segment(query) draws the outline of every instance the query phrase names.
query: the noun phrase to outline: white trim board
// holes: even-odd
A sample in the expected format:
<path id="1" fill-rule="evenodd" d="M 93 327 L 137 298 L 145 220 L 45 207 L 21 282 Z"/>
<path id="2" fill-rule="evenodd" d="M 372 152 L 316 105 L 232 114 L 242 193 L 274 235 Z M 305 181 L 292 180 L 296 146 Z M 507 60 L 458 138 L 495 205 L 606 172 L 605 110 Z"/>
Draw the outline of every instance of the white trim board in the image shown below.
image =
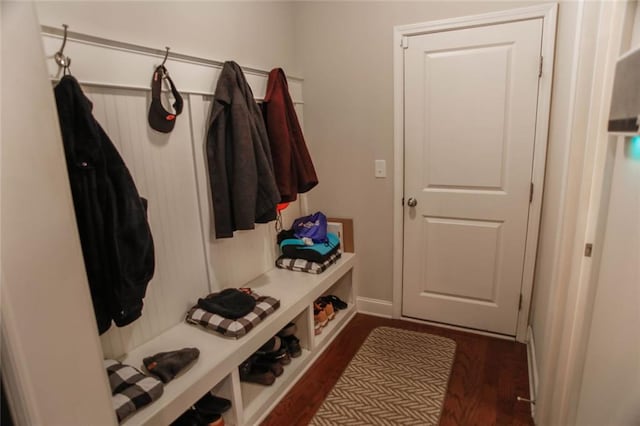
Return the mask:
<path id="1" fill-rule="evenodd" d="M 384 300 L 368 298 L 364 297 L 357 297 L 356 301 L 358 313 L 366 314 L 381 317 L 388 318 L 392 318 L 392 310 L 393 306 L 392 302 Z"/>
<path id="2" fill-rule="evenodd" d="M 593 263 L 598 259 L 603 236 L 600 232 L 599 223 L 608 195 L 603 189 L 607 160 L 608 134 L 606 129 L 616 60 L 622 47 L 623 33 L 627 2 L 581 2 L 576 39 L 581 41 L 576 43 L 573 72 L 577 95 L 585 95 L 579 99 L 575 93 L 572 99 L 572 125 L 568 129 L 567 141 L 578 142 L 581 149 L 570 157 L 567 173 L 568 189 L 559 232 L 557 261 L 552 279 L 553 292 L 549 299 L 552 303 L 545 307 L 547 318 L 544 334 L 547 342 L 539 356 L 545 367 L 540 373 L 540 386 L 537 398 L 537 417 L 540 424 L 574 424 L 576 420 L 578 398 L 581 386 L 597 282 Z M 584 257 L 584 243 L 594 243 L 594 257 Z M 586 33 L 595 35 L 594 41 L 584 41 Z M 577 106 L 587 104 L 586 111 L 575 110 Z"/>
<path id="3" fill-rule="evenodd" d="M 425 22 L 395 26 L 394 33 L 400 32 L 404 36 L 422 35 L 424 34 L 468 28 L 502 23 L 519 21 L 540 18 L 546 19 L 557 12 L 557 4 L 544 4 L 527 7 L 514 9 L 510 9 L 482 14 L 465 16 Z"/>
<path id="4" fill-rule="evenodd" d="M 538 372 L 534 339 L 533 330 L 531 326 L 528 327 L 527 350 L 527 358 L 530 394 L 529 398 L 533 401 L 530 404 L 532 418 L 535 420 L 535 404 L 537 393 L 539 380 L 538 377 Z"/>
<path id="5" fill-rule="evenodd" d="M 534 158 L 532 173 L 532 180 L 535 190 L 529 208 L 529 215 L 521 293 L 523 298 L 522 310 L 519 312 L 515 337 L 518 342 L 525 342 L 531 301 L 542 201 L 550 106 L 557 12 L 557 3 L 530 7 L 422 23 L 398 26 L 394 27 L 394 196 L 394 238 L 393 307 L 392 312 L 393 318 L 400 318 L 402 313 L 403 223 L 404 173 L 404 100 L 403 96 L 404 78 L 404 51 L 401 45 L 403 38 L 441 31 L 532 19 L 543 19 L 543 31 L 541 53 L 544 58 L 542 73 L 538 89 L 538 100 Z"/>

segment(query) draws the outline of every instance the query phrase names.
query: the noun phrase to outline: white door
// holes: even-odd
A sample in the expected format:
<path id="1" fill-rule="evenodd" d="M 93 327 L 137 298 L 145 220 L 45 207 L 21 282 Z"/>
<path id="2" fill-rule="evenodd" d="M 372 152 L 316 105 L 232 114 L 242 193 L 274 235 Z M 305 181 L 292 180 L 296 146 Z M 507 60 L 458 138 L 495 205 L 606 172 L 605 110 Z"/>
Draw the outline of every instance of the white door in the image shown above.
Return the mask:
<path id="1" fill-rule="evenodd" d="M 484 26 L 409 37 L 404 59 L 405 143 L 403 304 L 401 313 L 406 316 L 515 336 L 522 282 L 529 209 L 535 133 L 542 31 L 542 18 L 522 21 Z"/>

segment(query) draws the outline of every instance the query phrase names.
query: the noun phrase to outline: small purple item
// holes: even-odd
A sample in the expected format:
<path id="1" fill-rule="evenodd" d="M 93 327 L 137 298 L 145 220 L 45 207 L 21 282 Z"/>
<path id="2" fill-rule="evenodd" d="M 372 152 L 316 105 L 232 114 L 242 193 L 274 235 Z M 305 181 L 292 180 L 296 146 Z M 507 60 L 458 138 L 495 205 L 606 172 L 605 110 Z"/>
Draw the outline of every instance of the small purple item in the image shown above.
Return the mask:
<path id="1" fill-rule="evenodd" d="M 296 219 L 293 223 L 292 227 L 295 237 L 302 239 L 303 238 L 310 238 L 315 243 L 327 242 L 327 217 L 321 212 L 316 212 L 314 214 Z"/>

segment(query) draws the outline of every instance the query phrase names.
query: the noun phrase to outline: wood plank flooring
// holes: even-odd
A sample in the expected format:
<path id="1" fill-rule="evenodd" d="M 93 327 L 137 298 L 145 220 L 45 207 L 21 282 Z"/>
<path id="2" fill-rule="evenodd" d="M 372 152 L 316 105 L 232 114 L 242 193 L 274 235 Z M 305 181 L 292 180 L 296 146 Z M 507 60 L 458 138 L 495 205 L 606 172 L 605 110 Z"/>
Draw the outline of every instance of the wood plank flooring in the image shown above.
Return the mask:
<path id="1" fill-rule="evenodd" d="M 307 425 L 371 330 L 382 325 L 425 332 L 450 338 L 457 342 L 456 355 L 441 418 L 440 425 L 533 425 L 528 403 L 517 401 L 516 396 L 529 397 L 526 346 L 519 343 L 416 323 L 357 314 L 314 364 L 263 422 L 262 426 L 282 426 Z"/>

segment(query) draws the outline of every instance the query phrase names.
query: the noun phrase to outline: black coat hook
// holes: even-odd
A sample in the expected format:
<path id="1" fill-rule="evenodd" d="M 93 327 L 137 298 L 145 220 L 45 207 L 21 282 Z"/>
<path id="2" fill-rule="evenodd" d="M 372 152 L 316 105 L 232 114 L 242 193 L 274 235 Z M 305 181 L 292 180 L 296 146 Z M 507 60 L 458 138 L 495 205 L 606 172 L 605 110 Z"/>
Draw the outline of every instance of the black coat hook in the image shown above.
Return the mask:
<path id="1" fill-rule="evenodd" d="M 71 62 L 71 58 L 63 54 L 67 39 L 67 33 L 68 25 L 63 23 L 64 32 L 63 37 L 63 42 L 61 47 L 58 52 L 55 53 L 54 58 L 57 64 L 65 68 L 65 70 L 69 68 Z"/>

